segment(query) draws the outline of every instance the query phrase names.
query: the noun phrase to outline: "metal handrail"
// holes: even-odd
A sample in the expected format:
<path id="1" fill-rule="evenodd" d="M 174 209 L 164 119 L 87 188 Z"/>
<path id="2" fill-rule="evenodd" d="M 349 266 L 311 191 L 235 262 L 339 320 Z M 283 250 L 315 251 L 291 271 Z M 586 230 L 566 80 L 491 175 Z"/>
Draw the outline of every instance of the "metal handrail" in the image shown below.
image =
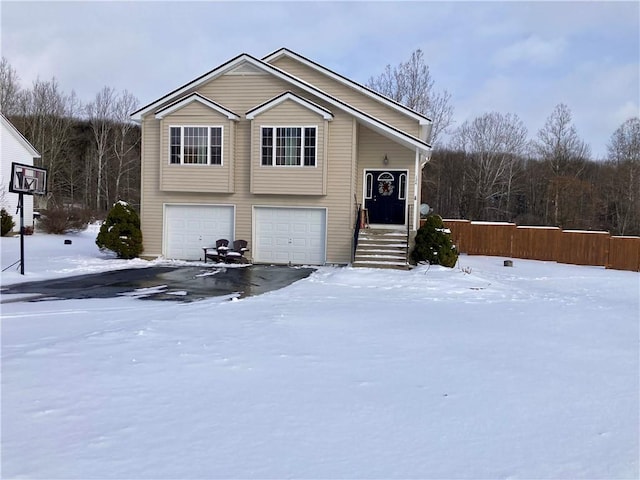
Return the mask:
<path id="1" fill-rule="evenodd" d="M 358 242 L 361 222 L 361 215 L 362 209 L 361 205 L 356 203 L 356 216 L 354 230 L 353 244 L 352 255 L 352 263 L 355 262 L 355 259 Z"/>
<path id="2" fill-rule="evenodd" d="M 406 248 L 406 263 L 409 264 L 409 254 L 410 234 L 410 229 L 412 218 L 412 209 L 413 205 L 409 204 L 408 207 L 407 227 Z"/>

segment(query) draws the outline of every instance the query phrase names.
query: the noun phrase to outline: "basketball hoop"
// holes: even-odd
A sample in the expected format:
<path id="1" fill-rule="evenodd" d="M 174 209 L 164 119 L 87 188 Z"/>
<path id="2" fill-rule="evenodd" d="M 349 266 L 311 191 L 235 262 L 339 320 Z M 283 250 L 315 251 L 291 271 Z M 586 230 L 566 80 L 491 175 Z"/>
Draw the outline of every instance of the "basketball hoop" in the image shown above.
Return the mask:
<path id="1" fill-rule="evenodd" d="M 33 195 L 45 195 L 47 192 L 47 169 L 12 162 L 11 177 L 9 185 L 9 191 L 15 193 Z"/>
<path id="2" fill-rule="evenodd" d="M 18 206 L 17 209 L 20 213 L 20 250 L 21 254 L 20 265 L 20 273 L 24 276 L 24 216 L 23 195 L 45 195 L 47 192 L 47 171 L 46 169 L 13 162 L 11 170 L 11 177 L 8 191 L 19 194 Z"/>

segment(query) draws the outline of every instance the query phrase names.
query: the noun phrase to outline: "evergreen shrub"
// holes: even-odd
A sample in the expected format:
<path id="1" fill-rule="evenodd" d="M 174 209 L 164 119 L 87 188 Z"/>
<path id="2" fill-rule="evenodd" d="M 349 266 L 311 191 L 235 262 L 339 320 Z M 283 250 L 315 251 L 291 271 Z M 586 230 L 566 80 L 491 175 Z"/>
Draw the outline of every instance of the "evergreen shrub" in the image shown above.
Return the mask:
<path id="1" fill-rule="evenodd" d="M 457 261 L 459 254 L 452 242 L 449 230 L 445 228 L 441 217 L 437 215 L 431 215 L 426 217 L 424 224 L 417 232 L 415 240 L 415 246 L 411 254 L 412 258 L 416 263 L 423 262 L 450 267 L 454 267 Z"/>
<path id="2" fill-rule="evenodd" d="M 142 253 L 143 247 L 139 216 L 131 206 L 125 202 L 119 200 L 111 209 L 101 227 L 98 235 L 96 241 L 97 246 L 102 250 L 106 249 L 115 252 L 118 258 L 127 259 L 136 258 Z"/>
<path id="3" fill-rule="evenodd" d="M 15 224 L 12 217 L 3 207 L 0 211 L 0 222 L 1 226 L 0 230 L 1 236 L 5 236 L 11 231 Z"/>

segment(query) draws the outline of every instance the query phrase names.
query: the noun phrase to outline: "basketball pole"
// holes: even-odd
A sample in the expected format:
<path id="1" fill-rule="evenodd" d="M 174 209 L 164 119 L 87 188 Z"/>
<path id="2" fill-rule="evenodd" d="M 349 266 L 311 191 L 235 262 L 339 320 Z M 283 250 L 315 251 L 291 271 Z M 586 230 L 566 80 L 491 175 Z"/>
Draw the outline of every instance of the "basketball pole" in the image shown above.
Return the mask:
<path id="1" fill-rule="evenodd" d="M 23 193 L 19 192 L 18 207 L 20 211 L 20 273 L 24 276 L 24 216 L 23 197 Z"/>

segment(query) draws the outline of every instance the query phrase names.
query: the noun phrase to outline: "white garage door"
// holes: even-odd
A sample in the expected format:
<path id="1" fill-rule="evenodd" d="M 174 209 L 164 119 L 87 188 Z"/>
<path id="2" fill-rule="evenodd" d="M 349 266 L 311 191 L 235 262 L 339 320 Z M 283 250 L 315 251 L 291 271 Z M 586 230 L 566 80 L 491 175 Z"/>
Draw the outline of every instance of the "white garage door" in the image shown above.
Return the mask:
<path id="1" fill-rule="evenodd" d="M 326 210 L 322 208 L 294 208 L 254 207 L 254 221 L 255 229 L 253 255 L 254 261 L 261 263 L 321 265 L 325 263 L 326 253 Z"/>
<path id="2" fill-rule="evenodd" d="M 164 235 L 165 241 L 164 256 L 171 259 L 194 260 L 204 259 L 202 247 L 209 246 L 214 246 L 217 239 L 225 238 L 232 242 L 234 233 L 234 206 L 190 205 L 165 205 L 165 230 Z"/>

